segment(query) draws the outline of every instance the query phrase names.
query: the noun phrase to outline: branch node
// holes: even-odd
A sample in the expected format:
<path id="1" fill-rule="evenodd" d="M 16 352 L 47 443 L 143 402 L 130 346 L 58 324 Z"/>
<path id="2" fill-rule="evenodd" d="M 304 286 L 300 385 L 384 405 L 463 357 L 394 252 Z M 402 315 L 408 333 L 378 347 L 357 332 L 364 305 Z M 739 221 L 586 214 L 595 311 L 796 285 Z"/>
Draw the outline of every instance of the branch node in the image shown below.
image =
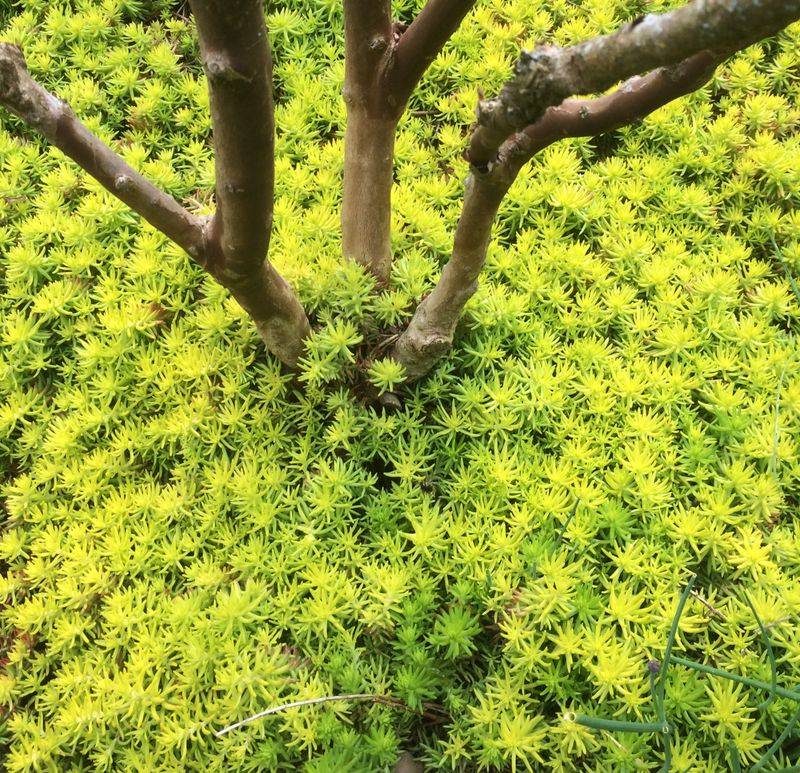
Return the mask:
<path id="1" fill-rule="evenodd" d="M 250 79 L 236 69 L 230 59 L 225 55 L 217 52 L 207 54 L 204 61 L 207 77 L 212 81 L 229 83 L 239 81 L 248 82 Z"/>
<path id="2" fill-rule="evenodd" d="M 372 38 L 369 43 L 369 49 L 373 52 L 379 53 L 385 51 L 389 44 L 388 40 L 382 35 L 379 35 Z"/>
<path id="3" fill-rule="evenodd" d="M 133 182 L 130 176 L 124 174 L 117 176 L 114 180 L 114 190 L 120 192 L 124 192 L 128 191 L 132 188 Z"/>

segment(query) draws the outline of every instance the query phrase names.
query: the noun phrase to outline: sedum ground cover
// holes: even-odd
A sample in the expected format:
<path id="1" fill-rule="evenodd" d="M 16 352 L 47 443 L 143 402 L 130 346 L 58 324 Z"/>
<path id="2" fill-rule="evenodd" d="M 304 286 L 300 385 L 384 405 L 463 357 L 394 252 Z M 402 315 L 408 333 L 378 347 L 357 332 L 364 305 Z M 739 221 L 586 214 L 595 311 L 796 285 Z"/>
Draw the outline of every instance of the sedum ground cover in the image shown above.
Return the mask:
<path id="1" fill-rule="evenodd" d="M 800 312 L 792 277 L 800 272 L 800 29 L 743 52 L 721 69 L 710 87 L 606 138 L 563 142 L 542 154 L 516 184 L 502 209 L 485 276 L 449 359 L 421 384 L 399 389 L 403 407 L 389 412 L 364 401 L 355 368 L 382 331 L 402 323 L 447 257 L 466 168 L 461 154 L 478 87 L 490 92 L 505 80 L 518 47 L 547 37 L 564 44 L 614 27 L 643 10 L 638 0 L 483 0 L 432 68 L 401 128 L 397 150 L 392 287 L 377 295 L 362 271 L 339 260 L 339 211 L 343 117 L 341 0 L 281 0 L 268 6 L 279 98 L 276 226 L 271 257 L 297 287 L 319 326 L 298 384 L 282 374 L 237 306 L 180 253 L 63 157 L 4 114 L 0 134 L 0 651 L 0 742 L 7 771 L 382 770 L 408 747 L 433 770 L 656 770 L 664 755 L 654 735 L 591 730 L 573 722 L 573 712 L 634 721 L 653 717 L 647 663 L 662 656 L 679 595 L 692 573 L 699 577 L 680 622 L 675 653 L 769 682 L 771 672 L 750 602 L 770 632 L 781 685 L 800 683 L 799 361 L 795 338 Z M 133 0 L 23 0 L 0 14 L 1 37 L 24 44 L 33 72 L 143 172 L 200 211 L 209 209 L 213 179 L 207 101 L 191 22 L 180 3 Z M 730 682 L 673 665 L 667 681 L 666 710 L 676 729 L 673 770 L 718 771 L 753 762 L 778 737 L 796 706 Z M 289 710 L 217 739 L 215 729 L 285 701 L 344 693 L 390 695 L 398 704 L 340 703 Z M 797 762 L 800 734 L 794 729 L 769 768 Z M 398 375 L 380 360 L 370 370 L 375 384 L 390 388 Z M 400 0 L 397 13 L 407 19 L 419 3 Z"/>

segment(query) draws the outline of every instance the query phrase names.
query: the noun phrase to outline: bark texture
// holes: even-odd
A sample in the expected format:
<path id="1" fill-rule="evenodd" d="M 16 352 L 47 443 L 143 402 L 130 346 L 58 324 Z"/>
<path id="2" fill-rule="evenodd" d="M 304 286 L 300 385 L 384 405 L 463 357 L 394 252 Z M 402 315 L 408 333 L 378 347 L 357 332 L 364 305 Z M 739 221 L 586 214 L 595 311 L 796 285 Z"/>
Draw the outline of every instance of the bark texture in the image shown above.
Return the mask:
<path id="1" fill-rule="evenodd" d="M 407 29 L 392 22 L 390 0 L 345 0 L 345 76 L 344 97 L 348 112 L 345 140 L 344 184 L 342 214 L 343 253 L 370 270 L 381 284 L 387 284 L 391 269 L 391 191 L 393 180 L 394 140 L 397 124 L 417 83 L 476 0 L 430 0 Z"/>
<path id="2" fill-rule="evenodd" d="M 506 149 L 506 154 L 521 160 L 520 167 L 535 154 L 557 141 L 569 137 L 594 136 L 611 131 L 640 119 L 669 102 L 695 91 L 709 81 L 723 57 L 706 52 L 702 52 L 675 66 L 662 68 L 640 77 L 636 75 L 611 94 L 591 100 L 567 99 L 560 106 L 548 108 L 540 120 L 524 129 Z"/>
<path id="3" fill-rule="evenodd" d="M 381 89 L 382 77 L 393 42 L 393 31 L 390 0 L 344 0 L 345 31 L 345 74 L 344 95 L 347 111 L 342 214 L 342 246 L 345 257 L 354 260 L 372 272 L 381 284 L 387 283 L 391 267 L 391 194 L 396 117 L 391 114 Z"/>
<path id="4" fill-rule="evenodd" d="M 468 12 L 474 7 L 476 0 L 429 0 L 411 24 L 403 33 L 394 47 L 390 71 L 387 74 L 387 86 L 391 102 L 398 106 L 404 107 L 416 86 L 430 65 L 459 26 Z"/>
<path id="5" fill-rule="evenodd" d="M 507 83 L 498 97 L 479 102 L 476 127 L 471 139 L 467 157 L 474 166 L 484 168 L 493 162 L 502 143 L 514 133 L 538 121 L 549 107 L 559 105 L 568 97 L 604 91 L 623 79 L 657 68 L 674 65 L 704 50 L 734 51 L 774 34 L 800 17 L 800 0 L 695 0 L 687 5 L 665 14 L 650 14 L 634 21 L 611 34 L 594 38 L 570 47 L 542 46 L 531 52 L 523 52 L 516 66 L 514 78 Z"/>
<path id="6" fill-rule="evenodd" d="M 410 381 L 426 374 L 450 348 L 458 321 L 465 305 L 477 288 L 477 280 L 485 261 L 494 220 L 502 200 L 524 164 L 545 147 L 568 136 L 594 136 L 633 122 L 669 102 L 699 88 L 712 76 L 721 57 L 703 52 L 674 67 L 660 69 L 645 76 L 632 78 L 610 95 L 590 100 L 568 100 L 557 107 L 548 109 L 540 120 L 512 138 L 502 146 L 494 164 L 487 172 L 475 168 L 467 183 L 464 205 L 456 232 L 453 252 L 436 287 L 420 304 L 407 329 L 398 340 L 392 355 L 405 366 Z"/>
<path id="7" fill-rule="evenodd" d="M 406 368 L 407 380 L 415 380 L 427 373 L 450 348 L 458 321 L 465 305 L 477 288 L 477 279 L 485 261 L 493 223 L 501 202 L 516 175 L 510 176 L 500 174 L 497 168 L 493 173 L 474 173 L 467 181 L 463 208 L 456 231 L 453 252 L 436 287 L 419 305 L 408 327 L 397 341 L 392 356 Z"/>
<path id="8" fill-rule="evenodd" d="M 158 189 L 137 172 L 82 124 L 67 104 L 48 92 L 29 75 L 21 49 L 11 44 L 0 42 L 0 104 L 39 132 L 111 192 L 201 263 L 204 259 L 203 220 L 189 213 L 172 197 Z"/>
<path id="9" fill-rule="evenodd" d="M 274 185 L 274 116 L 272 92 L 272 60 L 262 4 L 259 0 L 189 0 L 198 30 L 202 58 L 208 81 L 211 108 L 215 157 L 217 211 L 207 229 L 208 269 L 232 294 L 253 319 L 269 350 L 290 367 L 295 367 L 304 350 L 304 341 L 311 332 L 306 315 L 293 291 L 267 259 L 272 225 Z"/>
<path id="10" fill-rule="evenodd" d="M 345 135 L 345 164 L 342 211 L 342 243 L 344 255 L 369 269 L 382 285 L 388 282 L 392 261 L 391 238 L 391 199 L 396 121 L 390 118 L 376 116 L 363 107 L 348 109 L 348 120 Z"/>
<path id="11" fill-rule="evenodd" d="M 347 106 L 369 107 L 372 112 L 381 112 L 381 96 L 377 87 L 380 81 L 388 59 L 388 54 L 394 42 L 394 38 L 390 0 L 344 0 L 345 50 L 345 75 L 344 96 Z"/>

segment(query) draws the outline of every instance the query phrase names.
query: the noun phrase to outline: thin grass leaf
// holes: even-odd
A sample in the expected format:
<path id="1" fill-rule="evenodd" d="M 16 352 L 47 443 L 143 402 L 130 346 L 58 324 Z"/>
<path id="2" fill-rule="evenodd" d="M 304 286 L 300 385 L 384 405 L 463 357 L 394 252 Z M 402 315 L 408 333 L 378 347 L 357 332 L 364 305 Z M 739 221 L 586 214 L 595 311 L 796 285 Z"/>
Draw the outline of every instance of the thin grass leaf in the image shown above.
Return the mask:
<path id="1" fill-rule="evenodd" d="M 777 685 L 777 668 L 776 661 L 770 638 L 766 628 L 759 616 L 747 593 L 743 593 L 743 597 L 753 613 L 759 627 L 764 645 L 767 652 L 771 673 L 771 690 L 766 700 L 759 704 L 758 709 L 763 710 L 767 708 L 775 698 Z"/>
<path id="2" fill-rule="evenodd" d="M 750 773 L 755 773 L 763 769 L 766 764 L 775 756 L 791 733 L 800 718 L 800 706 L 799 706 L 780 735 L 773 743 L 756 763 L 752 767 Z"/>

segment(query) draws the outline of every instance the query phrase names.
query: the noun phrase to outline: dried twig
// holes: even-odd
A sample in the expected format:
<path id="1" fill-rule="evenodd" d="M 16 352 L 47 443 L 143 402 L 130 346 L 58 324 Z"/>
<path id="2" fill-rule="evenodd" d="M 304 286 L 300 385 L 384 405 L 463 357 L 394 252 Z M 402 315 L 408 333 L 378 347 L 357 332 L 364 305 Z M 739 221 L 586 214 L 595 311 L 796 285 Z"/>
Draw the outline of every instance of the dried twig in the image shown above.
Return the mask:
<path id="1" fill-rule="evenodd" d="M 215 737 L 221 737 L 234 730 L 252 723 L 260 719 L 289 709 L 332 702 L 355 701 L 369 701 L 419 715 L 431 721 L 441 721 L 446 715 L 445 709 L 437 704 L 428 703 L 424 704 L 425 710 L 419 712 L 398 699 L 388 696 L 364 693 L 321 697 L 289 702 L 267 709 L 215 732 Z"/>
<path id="2" fill-rule="evenodd" d="M 709 611 L 714 615 L 720 619 L 726 622 L 726 617 L 699 594 L 693 590 L 691 592 L 691 596 L 697 600 Z"/>
<path id="3" fill-rule="evenodd" d="M 348 695 L 327 696 L 285 703 L 268 709 L 253 715 L 215 732 L 215 737 L 221 737 L 234 730 L 252 723 L 267 716 L 275 714 L 294 708 L 331 702 L 348 701 L 363 701 L 382 702 L 384 696 L 380 696 L 372 694 L 346 694 Z"/>

